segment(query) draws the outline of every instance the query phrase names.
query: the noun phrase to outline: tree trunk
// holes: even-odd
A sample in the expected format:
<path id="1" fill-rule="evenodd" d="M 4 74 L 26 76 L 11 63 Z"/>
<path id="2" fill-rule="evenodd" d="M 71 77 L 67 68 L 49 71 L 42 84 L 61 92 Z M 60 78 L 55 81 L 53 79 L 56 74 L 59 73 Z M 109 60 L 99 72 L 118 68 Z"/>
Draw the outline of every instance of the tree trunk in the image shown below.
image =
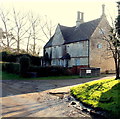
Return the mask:
<path id="1" fill-rule="evenodd" d="M 19 46 L 19 42 L 18 40 L 17 47 L 17 53 L 19 53 L 19 48 L 20 50 Z"/>
<path id="2" fill-rule="evenodd" d="M 116 79 L 119 79 L 120 78 L 119 75 L 119 65 L 120 63 L 119 62 L 120 60 L 116 58 L 114 58 L 115 63 L 116 75 Z"/>
<path id="3" fill-rule="evenodd" d="M 28 39 L 26 51 L 27 51 L 28 54 L 29 51 L 29 39 Z"/>
<path id="4" fill-rule="evenodd" d="M 117 78 L 120 79 L 120 54 L 118 52 L 118 64 L 117 62 L 118 66 L 117 69 L 118 67 L 117 72 Z"/>
<path id="5" fill-rule="evenodd" d="M 17 45 L 17 53 L 19 53 L 20 49 L 20 33 L 19 35 L 20 31 L 18 28 L 17 35 L 17 41 L 16 39 Z"/>
<path id="6" fill-rule="evenodd" d="M 35 49 L 36 42 L 35 44 L 35 37 L 34 39 L 33 50 L 33 55 L 35 55 L 35 51 L 36 47 Z"/>

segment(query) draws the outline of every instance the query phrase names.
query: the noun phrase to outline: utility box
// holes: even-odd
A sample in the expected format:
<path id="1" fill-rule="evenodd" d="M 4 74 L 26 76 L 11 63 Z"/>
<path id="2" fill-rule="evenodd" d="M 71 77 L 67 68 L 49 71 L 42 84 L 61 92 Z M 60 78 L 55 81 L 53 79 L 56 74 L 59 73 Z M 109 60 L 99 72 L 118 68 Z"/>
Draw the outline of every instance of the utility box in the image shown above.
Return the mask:
<path id="1" fill-rule="evenodd" d="M 100 76 L 100 68 L 88 67 L 86 68 L 80 68 L 80 74 L 79 72 L 80 77 L 94 76 Z"/>

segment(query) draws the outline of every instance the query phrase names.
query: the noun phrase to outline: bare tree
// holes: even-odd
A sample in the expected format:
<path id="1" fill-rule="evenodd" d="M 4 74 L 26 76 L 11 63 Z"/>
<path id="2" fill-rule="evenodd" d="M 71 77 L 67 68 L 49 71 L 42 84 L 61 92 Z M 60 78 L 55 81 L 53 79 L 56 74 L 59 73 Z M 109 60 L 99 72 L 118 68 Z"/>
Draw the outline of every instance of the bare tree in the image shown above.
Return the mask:
<path id="1" fill-rule="evenodd" d="M 57 25 L 53 25 L 51 20 L 48 20 L 47 16 L 46 16 L 44 21 L 40 24 L 40 29 L 41 27 L 42 32 L 44 35 L 48 40 L 52 37 L 53 33 L 54 29 L 55 31 L 55 26 Z"/>
<path id="2" fill-rule="evenodd" d="M 36 48 L 38 39 L 39 41 L 40 39 L 40 34 L 39 21 L 40 21 L 39 17 L 34 17 L 32 13 L 30 13 L 29 16 L 29 21 L 30 25 L 29 23 L 30 29 L 27 45 L 27 49 L 28 48 L 30 43 L 30 38 L 32 42 L 31 46 L 32 50 L 31 49 L 32 55 L 37 55 Z"/>
<path id="3" fill-rule="evenodd" d="M 29 30 L 27 39 L 27 43 L 26 52 L 29 53 L 29 48 L 31 35 L 31 30 Z"/>
<path id="4" fill-rule="evenodd" d="M 0 42 L 2 43 L 4 47 L 11 48 L 12 48 L 13 44 L 15 49 L 15 46 L 18 54 L 21 50 L 22 49 L 26 49 L 26 51 L 26 52 L 31 54 L 34 55 L 38 55 L 41 50 L 40 49 L 42 48 L 42 44 L 48 42 L 46 41 L 50 39 L 51 35 L 52 37 L 53 29 L 55 28 L 52 24 L 52 22 L 47 19 L 47 16 L 45 20 L 43 20 L 43 16 L 41 21 L 40 17 L 36 16 L 33 14 L 32 13 L 28 14 L 24 15 L 26 14 L 17 11 L 13 8 L 14 9 L 10 12 L 8 12 L 4 13 L 2 9 L 0 15 L 0 16 L 2 20 L 4 28 L 3 36 Z M 22 46 L 24 42 L 24 46 L 26 46 L 26 48 L 25 47 L 23 48 Z M 41 22 L 42 21 L 44 22 Z"/>
<path id="5" fill-rule="evenodd" d="M 117 30 L 116 25 L 117 21 L 114 22 L 116 23 L 112 22 L 113 27 L 112 25 L 109 35 L 105 35 L 103 30 L 99 27 L 100 31 L 101 29 L 103 41 L 104 40 L 107 42 L 108 46 L 107 50 L 110 51 L 107 55 L 108 57 L 109 55 L 111 59 L 111 55 L 114 60 L 115 64 L 116 78 L 117 79 L 119 79 L 120 77 L 119 72 L 120 74 L 120 37 L 117 36 L 119 36 L 118 33 L 118 28 Z"/>
<path id="6" fill-rule="evenodd" d="M 9 17 L 10 17 L 9 14 L 10 16 L 10 12 L 5 12 L 7 13 L 3 12 L 2 8 L 0 11 L 0 17 L 3 24 L 3 29 L 5 30 L 1 30 L 2 34 L 1 32 L 2 38 L 1 36 L 0 42 L 4 48 L 10 49 L 15 43 L 15 39 L 13 33 L 12 35 L 12 31 L 13 27 L 11 25 Z"/>
<path id="7" fill-rule="evenodd" d="M 47 40 L 50 39 L 51 35 L 52 37 L 52 33 L 54 26 L 53 28 L 51 20 L 50 23 L 47 18 L 44 22 L 43 18 L 42 21 L 39 16 L 36 16 L 31 13 L 29 15 L 29 19 L 30 25 L 28 26 L 31 26 L 29 36 L 31 36 L 27 38 L 29 38 L 27 43 L 27 47 L 30 45 L 31 49 L 32 47 L 32 50 L 30 49 L 30 52 L 32 52 L 32 55 L 38 55 L 40 51 L 40 50 L 42 47 L 41 48 L 40 43 L 46 43 Z M 30 39 L 32 43 L 31 45 L 30 43 Z M 45 39 L 44 37 L 45 35 Z M 38 44 L 39 42 L 39 46 Z"/>
<path id="8" fill-rule="evenodd" d="M 17 46 L 17 51 L 19 54 L 20 50 L 20 46 L 21 42 L 24 38 L 27 32 L 27 31 L 31 28 L 26 26 L 27 22 L 27 20 L 26 15 L 21 15 L 20 12 L 16 12 L 15 8 L 14 10 L 13 8 L 13 20 L 15 24 L 15 28 L 13 29 L 14 31 L 13 32 L 15 35 L 14 34 Z"/>
<path id="9" fill-rule="evenodd" d="M 104 38 L 103 38 L 106 42 L 107 40 L 108 46 L 108 51 L 109 49 L 112 53 L 112 57 L 114 58 L 116 73 L 116 79 L 120 78 L 119 74 L 120 70 L 119 67 L 120 69 L 120 41 L 117 36 L 117 34 L 114 28 L 111 28 L 111 33 L 107 38 L 104 34 Z"/>

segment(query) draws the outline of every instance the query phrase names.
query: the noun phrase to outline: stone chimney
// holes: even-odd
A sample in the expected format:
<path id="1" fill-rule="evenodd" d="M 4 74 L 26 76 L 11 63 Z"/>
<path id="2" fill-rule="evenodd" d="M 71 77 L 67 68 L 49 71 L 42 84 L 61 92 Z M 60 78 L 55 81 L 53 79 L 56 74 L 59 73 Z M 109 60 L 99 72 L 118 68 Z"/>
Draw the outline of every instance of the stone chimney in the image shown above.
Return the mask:
<path id="1" fill-rule="evenodd" d="M 105 16 L 105 5 L 103 3 L 102 8 L 102 13 L 101 17 Z"/>
<path id="2" fill-rule="evenodd" d="M 81 21 L 83 24 L 84 20 L 84 14 L 85 13 L 81 12 Z"/>
<path id="3" fill-rule="evenodd" d="M 79 11 L 77 12 L 77 16 L 76 27 L 77 27 L 82 23 L 84 22 L 84 13 L 83 13 Z"/>

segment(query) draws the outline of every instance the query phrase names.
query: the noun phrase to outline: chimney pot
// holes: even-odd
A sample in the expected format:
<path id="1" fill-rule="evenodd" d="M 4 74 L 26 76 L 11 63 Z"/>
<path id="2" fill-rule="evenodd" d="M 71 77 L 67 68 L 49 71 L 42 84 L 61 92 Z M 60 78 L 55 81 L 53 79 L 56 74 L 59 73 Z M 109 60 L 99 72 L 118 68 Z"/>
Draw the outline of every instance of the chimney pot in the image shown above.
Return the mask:
<path id="1" fill-rule="evenodd" d="M 82 11 L 81 16 L 81 21 L 83 24 L 84 20 L 84 13 Z"/>
<path id="2" fill-rule="evenodd" d="M 81 20 L 80 19 L 80 11 L 78 11 L 77 14 L 77 21 Z"/>

